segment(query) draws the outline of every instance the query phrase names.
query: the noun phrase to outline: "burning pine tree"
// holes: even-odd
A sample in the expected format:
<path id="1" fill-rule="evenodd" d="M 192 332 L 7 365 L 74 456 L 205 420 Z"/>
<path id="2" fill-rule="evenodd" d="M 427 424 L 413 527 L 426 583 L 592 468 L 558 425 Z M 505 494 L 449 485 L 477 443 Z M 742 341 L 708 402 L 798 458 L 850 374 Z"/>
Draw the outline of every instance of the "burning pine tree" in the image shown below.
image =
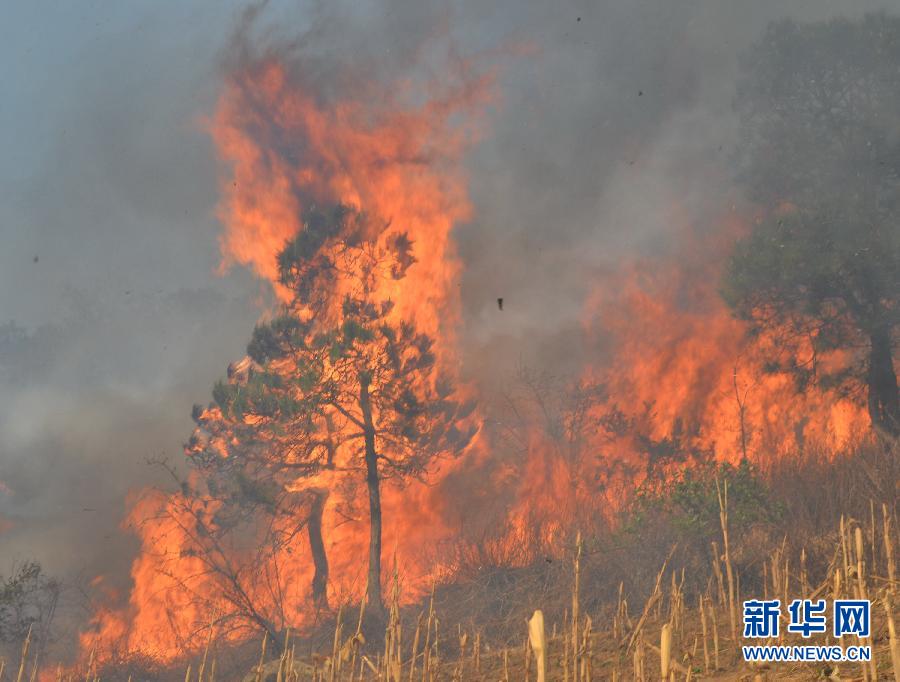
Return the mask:
<path id="1" fill-rule="evenodd" d="M 186 449 L 193 462 L 203 470 L 224 507 L 264 514 L 274 519 L 299 518 L 306 527 L 315 570 L 311 590 L 316 604 L 327 605 L 328 560 L 322 533 L 323 505 L 334 494 L 338 505 L 352 503 L 357 484 L 364 481 L 369 523 L 367 602 L 376 612 L 382 611 L 382 485 L 385 480 L 401 481 L 425 475 L 436 458 L 460 454 L 472 439 L 476 427 L 465 422 L 475 405 L 454 400 L 454 385 L 440 373 L 432 350 L 433 340 L 396 314 L 390 295 L 392 285 L 403 278 L 415 260 L 406 234 L 372 222 L 364 214 L 342 205 L 306 211 L 302 229 L 278 255 L 279 282 L 292 294 L 278 316 L 256 327 L 248 347 L 249 358 L 231 372 L 229 381 L 216 383 L 210 409 L 194 411 L 198 428 Z"/>

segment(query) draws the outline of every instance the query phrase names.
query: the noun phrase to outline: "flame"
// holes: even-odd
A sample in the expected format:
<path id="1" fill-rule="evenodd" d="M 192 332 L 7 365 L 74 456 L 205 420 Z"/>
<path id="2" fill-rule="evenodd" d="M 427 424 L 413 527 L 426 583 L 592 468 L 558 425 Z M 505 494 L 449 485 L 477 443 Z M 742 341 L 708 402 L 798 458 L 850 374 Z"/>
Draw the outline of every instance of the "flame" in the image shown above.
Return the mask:
<path id="1" fill-rule="evenodd" d="M 223 270 L 236 264 L 249 267 L 270 284 L 279 300 L 288 302 L 289 292 L 278 283 L 276 255 L 303 227 L 300 215 L 311 206 L 340 203 L 364 212 L 381 246 L 403 233 L 411 241 L 411 263 L 402 279 L 389 281 L 380 296 L 393 302 L 392 316 L 409 321 L 436 340 L 435 351 L 442 369 L 453 372 L 456 365 L 454 335 L 459 317 L 458 282 L 461 268 L 450 233 L 455 225 L 472 215 L 459 157 L 478 133 L 477 114 L 490 97 L 491 78 L 466 70 L 421 94 L 399 86 L 392 94 L 362 89 L 352 98 L 326 104 L 300 84 L 283 61 L 271 57 L 231 73 L 209 126 L 224 169 L 218 215 L 224 227 L 220 242 Z M 113 600 L 107 593 L 99 602 L 90 629 L 82 634 L 82 651 L 118 648 L 170 661 L 203 643 L 210 623 L 230 623 L 214 629 L 221 638 L 237 641 L 249 635 L 248 623 L 226 621 L 231 604 L 198 556 L 192 553 L 192 540 L 216 524 L 214 502 L 196 501 L 196 496 L 148 491 L 135 498 L 124 526 L 139 536 L 142 545 L 131 571 L 133 586 L 125 606 L 115 609 L 102 605 Z M 428 587 L 433 570 L 420 549 L 451 533 L 431 486 L 416 481 L 401 489 L 383 486 L 385 566 L 397 563 L 409 599 Z M 333 602 L 360 597 L 365 586 L 368 521 L 360 505 L 342 506 L 338 495 L 327 496 L 322 527 L 330 569 L 329 595 Z M 268 559 L 278 565 L 277 585 L 286 592 L 280 624 L 297 628 L 309 624 L 315 616 L 307 595 L 313 569 L 304 534 L 299 535 Z M 334 490 L 354 483 L 346 475 L 326 471 L 297 484 L 299 490 Z M 265 585 L 250 584 L 262 608 L 273 607 Z M 230 547 L 236 566 L 247 556 L 248 547 Z M 191 488 L 202 490 L 202 481 L 195 471 L 190 478 Z M 334 301 L 341 299 L 341 282 L 335 282 Z M 233 368 L 236 381 L 243 371 L 240 363 Z M 349 494 L 352 501 L 361 497 L 361 490 Z M 229 443 L 215 443 L 224 454 Z"/>
<path id="2" fill-rule="evenodd" d="M 790 353 L 800 363 L 813 355 L 808 340 L 786 346 L 783 329 L 749 335 L 746 324 L 732 316 L 718 293 L 723 269 L 734 241 L 749 228 L 731 213 L 719 218 L 720 227 L 714 233 L 701 236 L 689 226 L 680 227 L 680 250 L 663 258 L 634 260 L 614 274 L 615 284 L 604 276 L 585 309 L 585 325 L 589 339 L 598 344 L 597 330 L 602 330 L 603 342 L 611 346 L 612 360 L 587 371 L 606 382 L 611 404 L 631 415 L 645 414 L 644 434 L 656 440 L 673 436 L 673 430 L 680 430 L 689 449 L 712 452 L 717 459 L 736 462 L 744 455 L 761 465 L 811 446 L 837 451 L 868 429 L 868 417 L 858 401 L 813 384 L 801 390 L 791 373 L 771 366 L 771 361 Z M 816 360 L 822 368 L 839 368 L 850 361 L 848 354 L 835 351 Z"/>
<path id="3" fill-rule="evenodd" d="M 693 225 L 676 225 L 681 246 L 663 256 L 635 258 L 598 272 L 593 293 L 584 304 L 583 331 L 588 345 L 601 350 L 578 379 L 589 400 L 577 425 L 578 436 L 566 445 L 532 425 L 520 460 L 488 466 L 499 445 L 483 440 L 466 456 L 430 474 L 429 482 L 383 488 L 385 563 L 398 565 L 407 599 L 417 598 L 444 569 L 441 556 L 421 550 L 453 541 L 460 530 L 454 522 L 453 480 L 490 472 L 484 489 L 508 491 L 509 504 L 497 514 L 495 537 L 506 548 L 531 543 L 552 552 L 588 516 L 608 521 L 627 488 L 648 475 L 648 448 L 665 442 L 688 460 L 706 457 L 735 461 L 746 454 L 760 463 L 814 444 L 839 449 L 867 427 L 867 418 L 857 402 L 813 386 L 801 391 L 787 372 L 768 371 L 767 361 L 780 346 L 777 333 L 749 336 L 745 325 L 732 316 L 718 295 L 718 281 L 731 244 L 748 227 L 729 214 L 718 229 L 700 234 Z M 381 245 L 403 232 L 410 237 L 415 263 L 381 295 L 395 302 L 394 314 L 435 338 L 441 365 L 452 370 L 458 363 L 455 337 L 459 324 L 458 284 L 462 269 L 452 238 L 453 226 L 473 216 L 460 158 L 478 128 L 471 123 L 490 95 L 490 78 L 465 74 L 416 97 L 400 86 L 391 95 L 363 88 L 352 98 L 328 103 L 304 87 L 284 62 L 268 57 L 231 74 L 209 126 L 223 166 L 221 205 L 223 269 L 237 264 L 251 268 L 286 302 L 289 293 L 279 285 L 275 254 L 303 228 L 300 216 L 309 206 L 339 202 L 363 211 L 374 220 Z M 116 646 L 170 661 L 201 646 L 210 623 L 222 623 L 231 606 L 192 549 L 191 536 L 216 523 L 214 501 L 204 505 L 191 495 L 151 492 L 135 497 L 125 526 L 139 535 L 141 547 L 132 567 L 133 588 L 122 608 L 98 605 L 90 630 L 82 634 L 82 650 Z M 322 526 L 330 568 L 329 596 L 333 603 L 362 596 L 368 523 L 360 509 L 342 507 L 337 495 L 326 497 Z M 270 558 L 278 567 L 277 586 L 287 591 L 280 619 L 294 628 L 307 626 L 316 618 L 307 593 L 313 569 L 305 539 L 299 535 Z M 296 488 L 331 491 L 353 483 L 336 472 L 323 472 Z M 252 632 L 247 622 L 215 630 L 218 637 L 237 642 Z M 237 545 L 228 549 L 239 563 L 253 548 Z M 849 360 L 835 353 L 821 362 L 840 364 Z M 253 598 L 268 604 L 264 585 Z M 202 482 L 195 473 L 190 486 L 202 491 Z M 246 368 L 235 366 L 235 381 Z M 513 560 L 528 561 L 527 550 Z"/>
<path id="4" fill-rule="evenodd" d="M 763 469 L 783 457 L 795 456 L 808 447 L 835 454 L 865 435 L 870 421 L 858 396 L 842 394 L 815 384 L 800 387 L 790 372 L 772 367 L 771 359 L 788 354 L 799 363 L 812 355 L 808 341 L 786 345 L 781 329 L 750 335 L 746 324 L 733 316 L 718 293 L 723 269 L 735 240 L 750 228 L 731 212 L 721 216 L 715 229 L 701 229 L 689 223 L 674 223 L 677 245 L 660 255 L 634 257 L 597 272 L 592 292 L 584 304 L 582 327 L 586 347 L 598 349 L 594 360 L 587 363 L 573 388 L 582 392 L 595 386 L 579 417 L 574 407 L 552 406 L 552 387 L 544 386 L 539 415 L 530 415 L 524 456 L 516 474 L 503 481 L 517 491 L 502 532 L 526 548 L 518 553 L 527 559 L 564 550 L 574 531 L 608 526 L 636 486 L 651 477 L 705 461 L 739 462 L 744 456 Z M 832 352 L 816 359 L 822 369 L 834 370 L 854 361 L 847 352 Z M 543 427 L 549 409 L 558 422 L 555 435 Z M 573 432 L 565 417 L 580 419 L 581 431 Z"/>
<path id="5" fill-rule="evenodd" d="M 361 99 L 342 101 L 324 108 L 313 95 L 292 85 L 281 62 L 270 60 L 234 75 L 220 101 L 211 129 L 222 161 L 232 170 L 222 182 L 223 201 L 218 214 L 225 228 L 221 241 L 224 268 L 234 263 L 250 266 L 261 276 L 272 282 L 282 299 L 288 294 L 279 286 L 275 255 L 302 227 L 300 216 L 305 205 L 341 202 L 385 221 L 385 238 L 393 227 L 409 234 L 416 264 L 390 294 L 399 317 L 413 320 L 425 332 L 448 341 L 458 315 L 458 281 L 460 266 L 450 234 L 454 225 L 470 218 L 472 212 L 466 189 L 466 179 L 457 161 L 478 130 L 451 120 L 459 112 L 471 113 L 486 101 L 490 79 L 464 74 L 419 106 L 406 107 L 397 101 L 401 96 L 375 98 L 377 93 L 360 93 Z"/>

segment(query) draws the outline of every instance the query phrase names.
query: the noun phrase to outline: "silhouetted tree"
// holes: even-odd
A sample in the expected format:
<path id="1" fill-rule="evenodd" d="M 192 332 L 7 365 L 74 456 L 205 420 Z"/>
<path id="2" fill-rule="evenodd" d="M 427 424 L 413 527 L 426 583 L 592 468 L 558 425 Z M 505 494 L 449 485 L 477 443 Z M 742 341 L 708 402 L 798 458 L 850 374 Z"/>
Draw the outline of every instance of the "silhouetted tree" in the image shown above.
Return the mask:
<path id="1" fill-rule="evenodd" d="M 26 637 L 31 633 L 31 650 L 35 658 L 40 659 L 50 639 L 50 630 L 55 616 L 61 593 L 61 584 L 46 574 L 39 563 L 30 561 L 14 567 L 10 575 L 6 577 L 0 576 L 0 643 L 12 646 L 19 650 Z"/>
<path id="2" fill-rule="evenodd" d="M 875 427 L 893 434 L 900 432 L 900 403 L 893 357 L 900 311 L 900 76 L 900 18 L 875 13 L 855 23 L 845 19 L 805 25 L 785 21 L 772 25 L 745 57 L 736 103 L 741 122 L 740 175 L 751 197 L 769 209 L 769 215 L 738 243 L 724 280 L 724 297 L 738 315 L 753 322 L 757 329 L 781 329 L 808 340 L 814 352 L 809 362 L 793 368 L 807 379 L 825 378 L 816 360 L 821 352 L 841 348 L 857 358 L 841 372 L 826 377 L 835 385 L 845 387 L 860 380 L 867 388 L 869 414 Z"/>

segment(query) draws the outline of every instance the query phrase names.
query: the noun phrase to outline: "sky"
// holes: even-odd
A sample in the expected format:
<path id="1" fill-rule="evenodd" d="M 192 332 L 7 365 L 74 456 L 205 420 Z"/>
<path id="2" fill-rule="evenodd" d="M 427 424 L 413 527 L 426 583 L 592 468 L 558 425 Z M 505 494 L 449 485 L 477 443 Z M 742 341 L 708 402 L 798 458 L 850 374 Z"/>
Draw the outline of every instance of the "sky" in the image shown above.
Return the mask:
<path id="1" fill-rule="evenodd" d="M 203 120 L 211 114 L 233 46 L 232 37 L 246 2 L 41 1 L 5 4 L 0 22 L 0 494 L 0 576 L 25 559 L 38 558 L 52 572 L 74 582 L 104 572 L 125 585 L 135 541 L 118 530 L 131 490 L 163 480 L 149 458 L 177 459 L 191 430 L 190 405 L 207 400 L 212 383 L 243 350 L 266 292 L 252 274 L 237 268 L 221 274 L 216 209 L 219 166 Z M 263 44 L 273 35 L 292 38 L 325 62 L 358 64 L 388 77 L 416 74 L 417 47 L 438 33 L 451 39 L 461 53 L 498 63 L 498 97 L 482 140 L 465 158 L 475 214 L 455 232 L 464 268 L 462 287 L 466 372 L 500 383 L 520 359 L 564 371 L 581 356 L 575 331 L 594 273 L 630 253 L 657 248 L 673 237 L 669 212 L 674 200 L 693 217 L 716 215 L 738 201 L 728 174 L 728 153 L 735 126 L 731 105 L 739 55 L 771 21 L 790 15 L 805 21 L 881 8 L 900 11 L 900 2 L 809 0 L 648 0 L 451 2 L 369 1 L 361 3 L 270 2 L 262 8 L 254 36 Z M 513 43 L 535 48 L 493 57 Z M 506 301 L 502 320 L 495 313 L 498 296 Z"/>

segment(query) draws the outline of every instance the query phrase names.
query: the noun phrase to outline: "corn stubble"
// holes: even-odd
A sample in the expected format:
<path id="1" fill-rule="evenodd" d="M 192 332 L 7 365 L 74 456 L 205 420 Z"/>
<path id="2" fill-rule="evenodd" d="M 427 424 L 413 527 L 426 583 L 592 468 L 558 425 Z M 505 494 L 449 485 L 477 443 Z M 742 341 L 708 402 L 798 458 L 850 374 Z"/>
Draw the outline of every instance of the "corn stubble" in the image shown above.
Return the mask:
<path id="1" fill-rule="evenodd" d="M 782 664 L 771 670 L 741 662 L 739 625 L 740 579 L 732 560 L 729 532 L 728 487 L 723 483 L 718 488 L 721 543 L 713 542 L 708 584 L 691 609 L 684 594 L 684 572 L 668 568 L 676 549 L 673 545 L 637 618 L 631 616 L 624 588 L 620 583 L 615 607 L 603 614 L 584 614 L 580 596 L 584 544 L 579 533 L 571 555 L 572 591 L 562 622 L 548 629 L 541 607 L 522 626 L 522 646 L 490 646 L 479 629 L 466 630 L 459 624 L 453 633 L 442 632 L 433 589 L 426 608 L 416 617 L 412 638 L 404 639 L 400 583 L 396 566 L 382 646 L 376 653 L 363 636 L 364 599 L 355 622 L 347 629 L 345 606 L 338 610 L 330 651 L 325 655 L 298 655 L 297 644 L 289 631 L 275 658 L 267 636 L 262 639 L 257 664 L 241 678 L 245 682 L 361 682 L 366 679 L 393 682 L 479 681 L 574 682 L 634 680 L 638 682 L 704 679 L 854 679 L 869 682 L 890 679 L 900 682 L 900 638 L 895 613 L 898 590 L 895 560 L 897 542 L 891 510 L 883 504 L 879 520 L 873 506 L 865 527 L 862 522 L 842 516 L 836 532 L 832 559 L 823 583 L 810 585 L 804 547 L 798 571 L 792 571 L 784 542 L 763 559 L 764 593 L 788 601 L 792 598 L 871 598 L 873 661 L 818 669 L 811 665 Z M 81 673 L 39 671 L 30 631 L 24 642 L 14 677 L 7 661 L 0 659 L 0 681 L 102 682 L 93 652 Z M 186 666 L 183 679 L 187 682 L 222 682 L 236 678 L 218 673 L 212 636 L 198 661 Z M 790 635 L 779 642 L 792 642 Z M 828 634 L 826 643 L 835 643 Z"/>

